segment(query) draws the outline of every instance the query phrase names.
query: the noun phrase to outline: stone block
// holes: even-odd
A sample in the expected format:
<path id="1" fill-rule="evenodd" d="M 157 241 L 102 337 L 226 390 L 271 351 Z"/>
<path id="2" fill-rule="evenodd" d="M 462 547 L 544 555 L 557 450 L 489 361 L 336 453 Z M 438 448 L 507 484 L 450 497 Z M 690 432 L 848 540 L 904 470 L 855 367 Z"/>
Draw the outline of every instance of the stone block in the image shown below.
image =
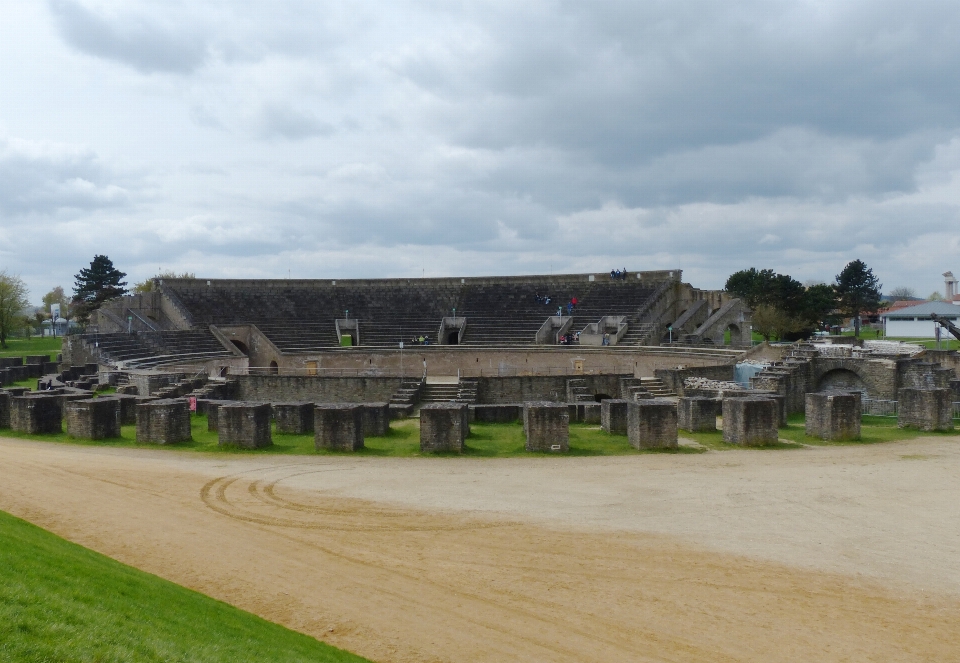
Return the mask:
<path id="1" fill-rule="evenodd" d="M 717 426 L 716 418 L 722 411 L 722 401 L 718 399 L 696 396 L 698 397 L 681 397 L 678 401 L 678 428 L 692 432 L 717 431 Z"/>
<path id="2" fill-rule="evenodd" d="M 365 437 L 382 437 L 388 435 L 390 430 L 389 426 L 390 418 L 389 404 L 385 402 L 374 402 L 362 404 L 363 416 L 363 432 Z"/>
<path id="3" fill-rule="evenodd" d="M 525 402 L 523 410 L 523 417 L 526 440 L 525 447 L 527 451 L 561 453 L 569 451 L 569 410 L 566 404 L 549 402 Z"/>
<path id="4" fill-rule="evenodd" d="M 0 428 L 5 429 L 10 428 L 10 416 L 11 402 L 14 397 L 12 394 L 6 391 L 0 391 Z"/>
<path id="5" fill-rule="evenodd" d="M 518 404 L 482 404 L 469 406 L 473 421 L 487 423 L 510 423 L 519 421 L 522 415 L 522 406 Z"/>
<path id="6" fill-rule="evenodd" d="M 678 447 L 678 419 L 677 404 L 670 400 L 664 399 L 643 399 L 638 402 L 628 402 L 628 425 L 627 432 L 630 445 L 637 449 L 661 449 Z"/>
<path id="7" fill-rule="evenodd" d="M 626 434 L 628 425 L 628 407 L 629 401 L 621 399 L 605 399 L 600 403 L 601 409 L 601 429 L 609 433 L 618 434 Z"/>
<path id="8" fill-rule="evenodd" d="M 208 431 L 213 432 L 217 432 L 219 423 L 218 414 L 218 408 L 223 405 L 228 404 L 235 401 L 224 401 L 208 400 L 205 404 L 205 410 L 208 421 Z"/>
<path id="9" fill-rule="evenodd" d="M 8 387 L 3 390 L 11 394 L 15 397 L 27 395 L 27 394 L 31 393 L 30 389 L 26 387 Z"/>
<path id="10" fill-rule="evenodd" d="M 578 423 L 601 424 L 601 404 L 596 402 L 577 402 L 575 403 L 569 403 L 568 406 L 570 417 L 570 423 Z"/>
<path id="11" fill-rule="evenodd" d="M 0 358 L 0 368 L 8 368 L 16 366 L 19 366 L 23 364 L 23 359 L 20 357 L 6 357 L 4 358 Z"/>
<path id="12" fill-rule="evenodd" d="M 218 419 L 218 438 L 220 446 L 235 446 L 248 449 L 264 448 L 272 445 L 271 424 L 272 406 L 267 403 L 232 402 L 220 406 L 217 411 Z"/>
<path id="13" fill-rule="evenodd" d="M 364 447 L 363 424 L 363 412 L 360 404 L 352 403 L 334 403 L 330 404 L 316 404 L 314 411 L 314 430 L 315 448 L 342 451 L 355 451 Z"/>
<path id="14" fill-rule="evenodd" d="M 138 443 L 165 444 L 172 444 L 190 440 L 192 436 L 190 426 L 190 414 L 189 405 L 186 400 L 178 399 L 159 399 L 138 403 L 136 417 L 136 438 Z"/>
<path id="15" fill-rule="evenodd" d="M 769 399 L 753 398 L 724 398 L 722 402 L 723 438 L 724 442 L 748 446 L 760 446 L 777 443 L 778 439 L 779 414 L 777 402 Z"/>
<path id="16" fill-rule="evenodd" d="M 118 404 L 120 425 L 132 425 L 136 424 L 136 410 L 139 399 L 135 396 L 124 394 L 113 394 L 100 397 L 101 400 L 115 400 Z"/>
<path id="17" fill-rule="evenodd" d="M 31 434 L 53 434 L 62 432 L 62 410 L 58 395 L 27 395 L 15 397 L 11 400 L 10 415 L 10 426 L 13 431 Z"/>
<path id="18" fill-rule="evenodd" d="M 814 392 L 805 395 L 805 431 L 807 436 L 833 441 L 859 440 L 861 436 L 862 406 L 860 393 Z"/>
<path id="19" fill-rule="evenodd" d="M 55 362 L 44 362 L 42 365 L 42 375 L 52 375 L 58 373 L 58 364 Z"/>
<path id="20" fill-rule="evenodd" d="M 905 427 L 916 428 L 922 431 L 945 431 L 954 429 L 952 414 L 953 410 L 953 392 L 950 388 L 934 389 L 923 389 L 903 388 L 898 391 L 898 427 Z"/>
<path id="21" fill-rule="evenodd" d="M 306 434 L 314 432 L 314 404 L 306 402 L 273 403 L 273 415 L 276 422 L 276 433 L 281 434 Z"/>
<path id="22" fill-rule="evenodd" d="M 469 407 L 466 403 L 446 402 L 425 404 L 420 410 L 420 449 L 424 452 L 454 452 L 459 453 L 463 451 L 465 439 L 468 434 L 468 427 Z"/>
<path id="23" fill-rule="evenodd" d="M 27 355 L 25 358 L 25 363 L 28 365 L 41 365 L 50 361 L 50 355 Z"/>
<path id="24" fill-rule="evenodd" d="M 954 402 L 960 402 L 960 379 L 954 379 L 949 381 L 950 388 L 953 393 L 952 397 Z"/>
<path id="25" fill-rule="evenodd" d="M 65 415 L 67 434 L 75 438 L 96 440 L 120 437 L 120 400 L 108 398 L 90 399 L 71 401 L 66 404 Z"/>

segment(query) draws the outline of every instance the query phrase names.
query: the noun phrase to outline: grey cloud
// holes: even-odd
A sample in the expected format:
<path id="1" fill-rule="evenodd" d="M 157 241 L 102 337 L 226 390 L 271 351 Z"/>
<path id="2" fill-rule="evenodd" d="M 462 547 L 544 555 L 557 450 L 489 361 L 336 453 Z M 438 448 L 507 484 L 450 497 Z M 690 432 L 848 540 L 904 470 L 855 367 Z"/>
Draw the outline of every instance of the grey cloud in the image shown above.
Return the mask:
<path id="1" fill-rule="evenodd" d="M 257 129 L 259 136 L 267 138 L 282 138 L 295 141 L 315 137 L 327 137 L 333 135 L 337 129 L 331 124 L 318 118 L 314 114 L 296 109 L 288 105 L 282 105 L 267 105 L 262 108 L 257 120 Z"/>
<path id="2" fill-rule="evenodd" d="M 183 74 L 192 72 L 202 66 L 208 58 L 208 46 L 204 37 L 196 26 L 169 24 L 154 18 L 129 14 L 107 17 L 90 10 L 74 0 L 50 0 L 49 4 L 62 37 L 72 46 L 85 53 L 121 63 L 145 73 L 164 72 Z"/>

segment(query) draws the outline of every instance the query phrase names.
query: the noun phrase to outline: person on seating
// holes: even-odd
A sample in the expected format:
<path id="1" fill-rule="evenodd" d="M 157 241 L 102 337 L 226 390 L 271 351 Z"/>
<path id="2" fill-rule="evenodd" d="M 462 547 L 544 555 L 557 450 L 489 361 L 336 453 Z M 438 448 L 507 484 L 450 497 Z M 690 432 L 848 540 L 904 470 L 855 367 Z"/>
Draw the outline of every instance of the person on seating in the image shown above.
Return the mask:
<path id="1" fill-rule="evenodd" d="M 574 309 L 574 305 L 572 301 L 567 304 L 567 311 L 568 315 L 572 315 L 573 309 Z"/>
<path id="2" fill-rule="evenodd" d="M 611 270 L 610 275 L 610 276 L 612 280 L 617 278 L 617 275 L 615 270 Z"/>
<path id="3" fill-rule="evenodd" d="M 420 335 L 418 339 L 420 345 L 424 345 L 426 340 L 426 338 L 422 335 Z"/>
<path id="4" fill-rule="evenodd" d="M 622 279 L 626 280 L 627 276 L 627 270 L 628 269 L 624 268 L 621 273 L 622 275 Z"/>
<path id="5" fill-rule="evenodd" d="M 551 299 L 549 295 L 547 295 L 544 300 L 545 305 L 549 305 L 551 301 Z"/>
<path id="6" fill-rule="evenodd" d="M 571 302 L 572 305 L 575 306 L 578 304 L 578 300 L 577 297 L 572 297 Z"/>
<path id="7" fill-rule="evenodd" d="M 608 333 L 604 333 L 602 341 L 602 345 L 605 346 L 609 346 L 610 344 L 609 334 Z"/>

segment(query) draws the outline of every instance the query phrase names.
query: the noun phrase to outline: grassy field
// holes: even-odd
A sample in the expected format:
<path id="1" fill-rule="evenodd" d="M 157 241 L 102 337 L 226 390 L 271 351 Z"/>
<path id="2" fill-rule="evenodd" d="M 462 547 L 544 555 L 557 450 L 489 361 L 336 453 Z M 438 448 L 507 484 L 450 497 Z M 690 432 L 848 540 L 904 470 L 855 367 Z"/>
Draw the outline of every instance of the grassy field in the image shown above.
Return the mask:
<path id="1" fill-rule="evenodd" d="M 28 338 L 7 338 L 7 348 L 0 348 L 0 357 L 24 357 L 28 355 L 34 355 L 47 354 L 51 355 L 53 360 L 56 360 L 56 354 L 61 353 L 62 343 L 62 337 L 32 337 Z"/>
<path id="2" fill-rule="evenodd" d="M 274 435 L 272 448 L 249 450 L 219 446 L 217 433 L 207 431 L 207 417 L 195 414 L 192 418 L 192 441 L 173 445 L 137 445 L 135 426 L 122 426 L 120 438 L 98 441 L 74 439 L 64 433 L 49 435 L 28 435 L 0 429 L 0 436 L 93 446 L 161 448 L 227 454 L 270 454 L 319 455 L 351 453 L 370 456 L 401 457 L 419 456 L 419 419 L 393 420 L 389 436 L 382 437 L 365 437 L 365 449 L 357 452 L 340 452 L 315 449 L 313 435 Z M 680 436 L 697 442 L 702 448 L 688 445 L 675 450 L 661 451 L 638 451 L 631 447 L 626 436 L 606 433 L 597 424 L 570 424 L 570 456 L 628 455 L 646 453 L 700 453 L 707 449 L 718 450 L 741 448 L 722 441 L 722 432 L 692 433 L 681 431 Z M 897 440 L 907 440 L 926 435 L 951 435 L 956 433 L 925 433 L 915 430 L 898 428 L 896 418 L 869 416 L 863 417 L 862 440 L 855 442 L 833 443 L 805 436 L 803 414 L 789 416 L 788 427 L 780 430 L 781 443 L 767 448 L 799 448 L 804 445 L 867 444 Z M 477 457 L 510 457 L 543 455 L 525 451 L 522 425 L 518 422 L 507 424 L 473 423 L 463 455 Z M 427 456 L 436 456 L 444 454 L 423 454 Z"/>
<path id="3" fill-rule="evenodd" d="M 365 660 L 149 574 L 144 573 L 62 539 L 13 516 L 0 511 L 0 660 L 14 662 L 89 663 L 164 662 L 199 663 L 249 661 L 300 661 L 342 663 Z"/>

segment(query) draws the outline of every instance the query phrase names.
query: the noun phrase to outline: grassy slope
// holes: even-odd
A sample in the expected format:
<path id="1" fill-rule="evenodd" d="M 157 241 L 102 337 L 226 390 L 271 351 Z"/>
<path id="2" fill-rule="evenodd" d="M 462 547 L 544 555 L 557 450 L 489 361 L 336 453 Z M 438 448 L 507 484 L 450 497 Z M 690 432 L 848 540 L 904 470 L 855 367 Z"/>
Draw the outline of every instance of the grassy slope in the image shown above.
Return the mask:
<path id="1" fill-rule="evenodd" d="M 358 662 L 365 660 L 149 574 L 144 573 L 63 539 L 0 511 L 0 660 L 69 663 L 77 662 L 124 663 L 131 661 L 183 662 L 290 661 Z"/>

